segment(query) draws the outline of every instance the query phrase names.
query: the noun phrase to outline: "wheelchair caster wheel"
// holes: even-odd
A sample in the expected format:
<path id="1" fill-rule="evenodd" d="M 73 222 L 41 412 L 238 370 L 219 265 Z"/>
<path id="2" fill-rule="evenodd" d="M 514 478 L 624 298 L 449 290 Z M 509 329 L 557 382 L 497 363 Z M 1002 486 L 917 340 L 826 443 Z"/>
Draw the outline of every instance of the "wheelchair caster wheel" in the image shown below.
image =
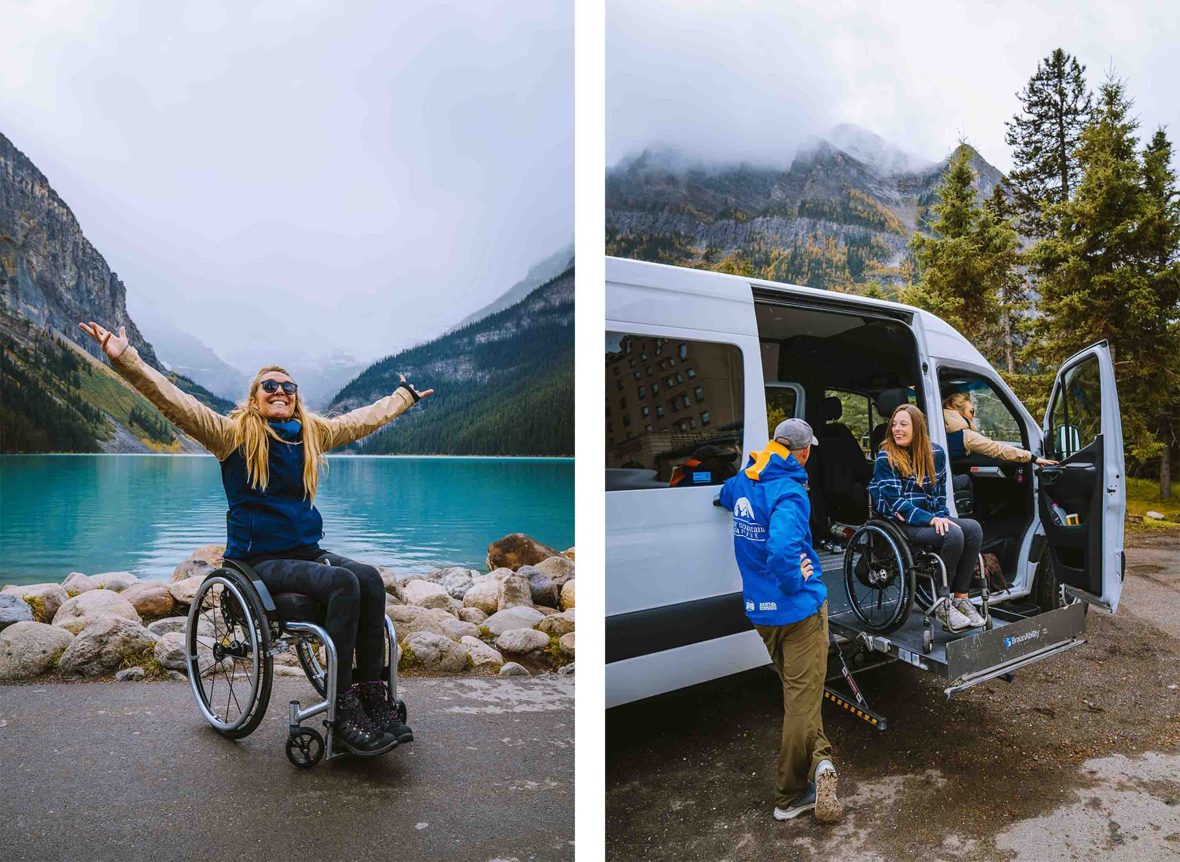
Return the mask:
<path id="1" fill-rule="evenodd" d="M 933 645 L 933 634 L 931 630 L 927 629 L 923 634 L 922 648 L 924 653 L 930 653 Z"/>
<path id="2" fill-rule="evenodd" d="M 315 765 L 322 759 L 324 752 L 324 740 L 319 732 L 311 728 L 300 728 L 291 733 L 285 745 L 286 755 L 290 762 L 298 768 L 307 769 Z"/>
<path id="3" fill-rule="evenodd" d="M 408 717 L 408 713 L 406 705 L 404 701 L 399 699 L 397 706 L 397 714 L 400 721 L 404 723 L 407 722 Z"/>

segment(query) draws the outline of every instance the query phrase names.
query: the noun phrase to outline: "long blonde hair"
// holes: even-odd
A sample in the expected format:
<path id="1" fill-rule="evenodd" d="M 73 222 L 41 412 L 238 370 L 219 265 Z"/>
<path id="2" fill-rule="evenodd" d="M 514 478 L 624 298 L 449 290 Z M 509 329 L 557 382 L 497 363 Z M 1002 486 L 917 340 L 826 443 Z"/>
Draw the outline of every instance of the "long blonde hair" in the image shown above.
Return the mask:
<path id="1" fill-rule="evenodd" d="M 935 479 L 934 456 L 932 446 L 923 412 L 912 404 L 901 404 L 893 412 L 881 447 L 887 454 L 890 467 L 898 474 L 905 477 L 913 476 L 920 487 L 925 485 L 927 480 Z M 909 413 L 913 429 L 913 435 L 909 449 L 899 447 L 893 440 L 892 431 L 893 419 L 902 411 Z"/>
<path id="2" fill-rule="evenodd" d="M 943 407 L 957 412 L 962 413 L 965 406 L 971 403 L 971 399 L 969 395 L 961 391 L 953 393 L 943 401 Z"/>
<path id="3" fill-rule="evenodd" d="M 242 448 L 247 470 L 247 478 L 252 487 L 265 491 L 269 483 L 269 447 L 271 438 L 285 443 L 263 417 L 256 403 L 256 396 L 264 375 L 275 371 L 291 377 L 283 367 L 269 366 L 259 370 L 251 382 L 247 397 L 229 414 L 234 448 Z M 298 421 L 302 427 L 303 457 L 303 483 L 306 498 L 314 503 L 321 464 L 327 470 L 322 446 L 328 435 L 328 425 L 321 416 L 305 409 L 300 394 L 296 392 L 291 420 Z"/>

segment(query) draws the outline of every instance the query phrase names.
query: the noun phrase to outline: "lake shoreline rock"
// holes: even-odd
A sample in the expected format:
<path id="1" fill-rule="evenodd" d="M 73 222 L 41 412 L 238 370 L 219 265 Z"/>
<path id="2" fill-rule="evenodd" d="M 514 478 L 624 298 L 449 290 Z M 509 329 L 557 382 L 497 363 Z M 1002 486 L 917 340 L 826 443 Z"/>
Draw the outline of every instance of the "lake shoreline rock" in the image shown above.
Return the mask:
<path id="1" fill-rule="evenodd" d="M 399 643 L 399 675 L 529 676 L 547 673 L 573 674 L 574 592 L 574 548 L 561 553 L 518 532 L 488 545 L 488 572 L 452 566 L 441 567 L 425 575 L 399 576 L 393 569 L 378 566 L 385 587 L 386 614 L 393 621 Z M 141 580 L 130 572 L 70 573 L 62 582 L 7 586 L 0 590 L 0 684 L 51 679 L 132 682 L 184 678 L 184 639 L 189 607 L 202 580 L 221 566 L 224 546 L 201 546 L 177 565 L 170 580 Z M 304 675 L 286 652 L 275 655 L 276 675 Z"/>

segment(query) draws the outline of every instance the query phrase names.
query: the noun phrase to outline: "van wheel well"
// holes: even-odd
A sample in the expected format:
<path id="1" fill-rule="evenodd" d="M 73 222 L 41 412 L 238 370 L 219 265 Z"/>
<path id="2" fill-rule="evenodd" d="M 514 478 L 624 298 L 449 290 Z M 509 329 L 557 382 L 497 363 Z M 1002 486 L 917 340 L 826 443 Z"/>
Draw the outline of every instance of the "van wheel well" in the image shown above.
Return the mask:
<path id="1" fill-rule="evenodd" d="M 1035 601 L 1041 612 L 1053 610 L 1065 605 L 1063 591 L 1052 562 L 1052 554 L 1047 542 L 1041 550 L 1036 571 L 1034 590 Z"/>

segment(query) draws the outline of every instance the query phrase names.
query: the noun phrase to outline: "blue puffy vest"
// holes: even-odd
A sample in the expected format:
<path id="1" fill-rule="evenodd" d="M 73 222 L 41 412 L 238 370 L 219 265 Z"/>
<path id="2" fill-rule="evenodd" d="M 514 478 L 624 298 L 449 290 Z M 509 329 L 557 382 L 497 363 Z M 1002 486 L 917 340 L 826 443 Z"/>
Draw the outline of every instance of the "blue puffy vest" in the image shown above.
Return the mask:
<path id="1" fill-rule="evenodd" d="M 241 447 L 221 462 L 222 480 L 228 504 L 226 558 L 243 559 L 316 545 L 323 535 L 322 516 L 304 495 L 302 427 L 298 420 L 268 423 L 284 442 L 269 440 L 269 482 L 265 491 L 252 487 L 248 481 L 246 463 Z"/>

